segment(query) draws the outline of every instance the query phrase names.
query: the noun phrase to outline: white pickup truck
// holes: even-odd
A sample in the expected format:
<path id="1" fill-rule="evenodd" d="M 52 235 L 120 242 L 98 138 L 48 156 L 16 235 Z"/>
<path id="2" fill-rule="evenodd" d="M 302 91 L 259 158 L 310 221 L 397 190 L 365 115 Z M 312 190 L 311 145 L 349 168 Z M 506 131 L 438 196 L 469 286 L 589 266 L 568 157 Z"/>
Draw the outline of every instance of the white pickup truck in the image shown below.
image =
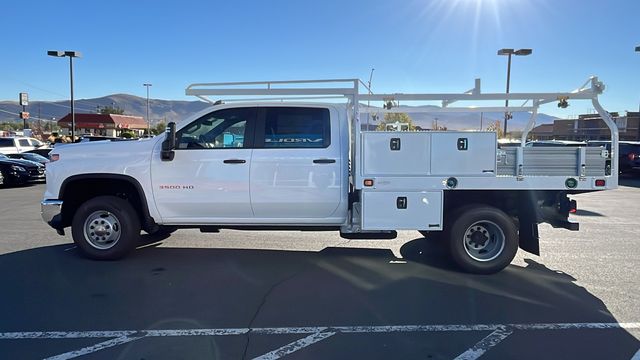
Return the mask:
<path id="1" fill-rule="evenodd" d="M 0 153 L 7 154 L 11 154 L 20 153 L 33 150 L 41 147 L 45 145 L 45 144 L 38 140 L 34 138 L 26 137 L 0 137 Z"/>
<path id="2" fill-rule="evenodd" d="M 74 241 L 86 256 L 96 259 L 118 259 L 136 247 L 142 229 L 148 233 L 170 232 L 178 228 L 199 228 L 204 232 L 216 232 L 222 228 L 243 229 L 336 230 L 345 238 L 394 238 L 396 230 L 418 230 L 427 237 L 447 243 L 452 258 L 462 270 L 474 273 L 494 273 L 510 264 L 518 248 L 539 254 L 537 225 L 542 222 L 576 231 L 579 225 L 567 219 L 577 204 L 566 195 L 570 194 L 617 188 L 617 156 L 610 156 L 604 149 L 581 147 L 523 147 L 499 149 L 495 132 L 441 131 L 371 131 L 365 113 L 432 111 L 443 112 L 478 111 L 529 111 L 532 115 L 523 138 L 533 126 L 539 105 L 549 102 L 590 99 L 612 132 L 613 148 L 617 150 L 618 132 L 609 114 L 601 108 L 596 98 L 605 87 L 594 77 L 579 90 L 563 93 L 484 94 L 477 79 L 474 89 L 461 94 L 385 94 L 359 93 L 363 83 L 356 79 L 193 84 L 187 88 L 187 93 L 209 101 L 207 95 L 227 96 L 227 100 L 245 96 L 260 96 L 240 102 L 211 101 L 214 106 L 176 124 L 171 122 L 165 135 L 133 142 L 101 142 L 69 145 L 53 149 L 47 169 L 47 185 L 42 204 L 42 218 L 61 234 L 70 226 Z M 517 107 L 451 107 L 454 101 L 506 100 L 530 100 L 530 104 Z M 394 107 L 397 101 L 429 101 L 442 100 L 442 107 Z M 346 98 L 346 103 L 316 102 L 318 97 L 337 97 Z M 382 102 L 383 107 L 361 105 L 366 102 Z M 348 86 L 331 87 L 338 82 Z"/>

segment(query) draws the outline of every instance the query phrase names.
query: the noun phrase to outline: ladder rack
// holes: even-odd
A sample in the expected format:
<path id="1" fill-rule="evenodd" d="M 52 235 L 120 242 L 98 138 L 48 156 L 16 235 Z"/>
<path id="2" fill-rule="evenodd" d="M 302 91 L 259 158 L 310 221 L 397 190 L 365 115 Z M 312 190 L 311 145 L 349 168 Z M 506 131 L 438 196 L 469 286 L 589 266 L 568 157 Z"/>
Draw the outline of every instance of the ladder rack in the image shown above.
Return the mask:
<path id="1" fill-rule="evenodd" d="M 356 147 L 360 146 L 360 113 L 390 113 L 409 112 L 413 113 L 474 112 L 530 112 L 531 116 L 525 127 L 521 139 L 521 147 L 525 144 L 529 132 L 533 129 L 540 105 L 559 101 L 559 106 L 570 100 L 591 100 L 594 107 L 610 130 L 612 145 L 612 173 L 617 174 L 619 165 L 617 155 L 619 139 L 618 129 L 609 113 L 600 104 L 597 97 L 604 91 L 605 85 L 594 76 L 588 79 L 582 86 L 570 92 L 522 93 L 481 93 L 481 79 L 476 79 L 473 88 L 463 93 L 405 93 L 373 94 L 364 82 L 356 78 L 342 79 L 290 80 L 239 82 L 197 83 L 188 86 L 185 91 L 186 95 L 194 96 L 215 105 L 222 101 L 290 101 L 313 100 L 342 99 L 347 101 L 352 111 L 352 130 L 355 135 Z M 455 107 L 448 106 L 456 102 L 504 101 L 505 100 L 521 100 L 525 102 L 520 106 L 479 106 L 475 105 Z M 422 107 L 394 106 L 399 101 L 424 101 L 441 101 L 441 107 Z M 383 108 L 360 104 L 373 101 L 382 102 L 386 105 Z M 238 98 L 247 96 L 258 96 L 258 98 Z M 215 101 L 208 96 L 220 96 Z M 360 94 L 361 86 L 365 91 Z"/>

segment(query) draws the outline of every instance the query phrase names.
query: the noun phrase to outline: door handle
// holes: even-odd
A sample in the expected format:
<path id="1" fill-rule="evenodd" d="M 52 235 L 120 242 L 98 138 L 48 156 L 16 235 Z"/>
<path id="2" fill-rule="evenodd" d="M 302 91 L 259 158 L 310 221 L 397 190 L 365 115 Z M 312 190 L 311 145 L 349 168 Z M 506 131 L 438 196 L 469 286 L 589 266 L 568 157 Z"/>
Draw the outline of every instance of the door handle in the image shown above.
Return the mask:
<path id="1" fill-rule="evenodd" d="M 246 163 L 246 160 L 240 159 L 227 159 L 223 161 L 223 163 L 228 164 L 242 164 Z"/>
<path id="2" fill-rule="evenodd" d="M 317 159 L 313 160 L 313 163 L 320 164 L 325 164 L 334 163 L 337 161 L 334 159 Z"/>

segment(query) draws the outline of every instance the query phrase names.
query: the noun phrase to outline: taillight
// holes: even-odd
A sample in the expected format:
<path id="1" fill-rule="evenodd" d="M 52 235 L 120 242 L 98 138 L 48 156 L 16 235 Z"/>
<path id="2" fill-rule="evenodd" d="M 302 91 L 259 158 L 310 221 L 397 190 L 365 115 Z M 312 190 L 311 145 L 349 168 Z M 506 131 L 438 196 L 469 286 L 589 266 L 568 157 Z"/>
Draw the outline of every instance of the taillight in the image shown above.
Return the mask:
<path id="1" fill-rule="evenodd" d="M 606 181 L 603 179 L 596 179 L 595 182 L 595 186 L 598 187 L 604 187 L 606 185 Z"/>
<path id="2" fill-rule="evenodd" d="M 52 154 L 48 157 L 50 158 L 50 162 L 54 162 L 59 160 L 60 156 L 59 154 Z"/>
<path id="3" fill-rule="evenodd" d="M 629 153 L 628 156 L 629 160 L 633 161 L 637 159 L 638 158 L 638 154 L 633 153 Z"/>

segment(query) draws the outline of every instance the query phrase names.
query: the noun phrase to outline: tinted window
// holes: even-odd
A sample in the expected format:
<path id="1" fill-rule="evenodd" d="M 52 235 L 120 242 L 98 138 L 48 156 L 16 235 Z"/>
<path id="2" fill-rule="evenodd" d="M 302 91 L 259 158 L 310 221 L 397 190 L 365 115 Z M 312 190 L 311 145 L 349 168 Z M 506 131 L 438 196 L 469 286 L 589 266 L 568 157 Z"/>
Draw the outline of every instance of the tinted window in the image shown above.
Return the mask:
<path id="1" fill-rule="evenodd" d="M 28 140 L 26 139 L 19 139 L 18 141 L 20 146 L 23 147 L 29 147 L 32 145 L 30 145 Z"/>
<path id="2" fill-rule="evenodd" d="M 0 138 L 0 147 L 12 147 L 14 146 L 13 141 L 13 139 L 4 139 Z"/>
<path id="3" fill-rule="evenodd" d="M 255 117 L 256 108 L 236 108 L 219 110 L 204 116 L 188 125 L 177 133 L 177 149 L 241 148 L 249 146 L 245 140 L 248 126 Z"/>
<path id="4" fill-rule="evenodd" d="M 329 110 L 320 108 L 278 107 L 266 109 L 264 136 L 263 140 L 265 148 L 323 148 L 330 146 L 330 133 Z"/>

